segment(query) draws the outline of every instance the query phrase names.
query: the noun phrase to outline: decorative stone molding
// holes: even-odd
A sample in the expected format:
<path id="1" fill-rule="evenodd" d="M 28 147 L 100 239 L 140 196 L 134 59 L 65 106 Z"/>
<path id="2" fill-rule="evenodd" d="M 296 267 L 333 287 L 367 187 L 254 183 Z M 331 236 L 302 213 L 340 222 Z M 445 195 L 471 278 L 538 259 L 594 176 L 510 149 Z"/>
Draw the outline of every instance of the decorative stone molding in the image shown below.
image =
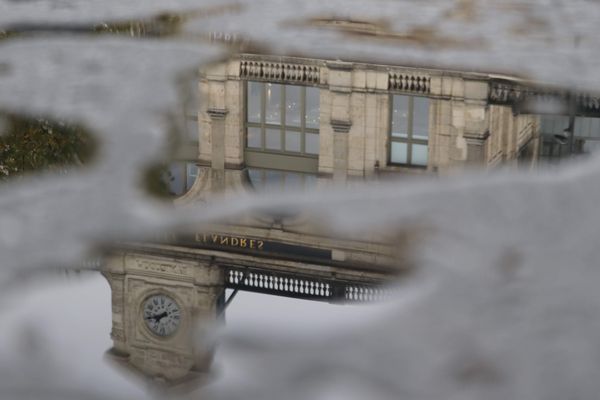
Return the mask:
<path id="1" fill-rule="evenodd" d="M 334 132 L 341 133 L 348 133 L 352 125 L 352 122 L 348 121 L 335 120 L 331 120 L 330 123 L 334 131 Z"/>
<path id="2" fill-rule="evenodd" d="M 395 91 L 411 92 L 415 93 L 424 94 L 430 93 L 431 84 L 430 83 L 431 78 L 426 75 L 416 75 L 408 73 L 391 71 L 388 75 L 388 90 Z"/>
<path id="3" fill-rule="evenodd" d="M 320 69 L 318 66 L 287 63 L 262 61 L 254 61 L 242 60 L 240 63 L 240 77 L 246 79 L 270 81 L 277 81 L 293 83 L 305 83 L 318 84 L 320 80 Z"/>
<path id="4" fill-rule="evenodd" d="M 112 340 L 121 341 L 125 341 L 125 334 L 123 329 L 113 327 L 110 333 L 110 336 Z"/>
<path id="5" fill-rule="evenodd" d="M 600 97 L 592 95 L 588 93 L 570 93 L 564 90 L 528 87 L 512 82 L 507 82 L 491 81 L 489 89 L 489 103 L 513 105 L 524 103 L 528 101 L 548 101 L 550 100 L 562 102 L 568 104 L 570 96 L 574 96 L 575 102 L 578 109 L 583 112 L 587 112 L 596 113 L 600 112 Z"/>
<path id="6" fill-rule="evenodd" d="M 214 120 L 224 120 L 229 110 L 225 109 L 211 108 L 206 111 L 210 118 Z"/>
<path id="7" fill-rule="evenodd" d="M 487 139 L 490 135 L 489 131 L 486 131 L 482 133 L 466 133 L 466 131 L 463 135 L 464 138 L 468 144 L 473 144 L 482 145 Z"/>
<path id="8" fill-rule="evenodd" d="M 326 62 L 327 67 L 332 70 L 336 70 L 351 71 L 354 67 L 353 63 L 349 62 L 337 61 L 330 61 Z"/>

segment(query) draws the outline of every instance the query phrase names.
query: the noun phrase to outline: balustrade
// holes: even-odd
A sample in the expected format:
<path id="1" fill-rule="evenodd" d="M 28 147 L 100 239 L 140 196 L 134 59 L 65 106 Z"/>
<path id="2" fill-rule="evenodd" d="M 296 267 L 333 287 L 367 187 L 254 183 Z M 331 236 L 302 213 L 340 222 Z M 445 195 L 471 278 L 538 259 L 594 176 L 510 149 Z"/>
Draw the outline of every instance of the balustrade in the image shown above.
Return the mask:
<path id="1" fill-rule="evenodd" d="M 367 302 L 387 299 L 390 291 L 375 285 L 359 284 L 333 279 L 319 279 L 300 275 L 281 273 L 270 271 L 263 271 L 256 269 L 247 269 L 231 267 L 226 270 L 226 287 L 234 289 L 298 298 L 337 302 Z"/>

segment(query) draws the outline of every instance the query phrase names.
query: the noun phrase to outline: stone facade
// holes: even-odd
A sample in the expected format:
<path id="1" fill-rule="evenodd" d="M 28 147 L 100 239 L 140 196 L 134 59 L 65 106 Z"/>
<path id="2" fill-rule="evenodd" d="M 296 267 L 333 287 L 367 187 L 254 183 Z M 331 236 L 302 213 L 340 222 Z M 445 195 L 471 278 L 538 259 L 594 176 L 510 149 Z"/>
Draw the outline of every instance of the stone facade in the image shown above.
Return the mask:
<path id="1" fill-rule="evenodd" d="M 343 183 L 350 179 L 372 179 L 384 174 L 448 173 L 463 167 L 491 167 L 507 163 L 516 164 L 523 145 L 535 142 L 538 134 L 539 118 L 533 115 L 517 114 L 511 104 L 490 104 L 489 97 L 492 76 L 487 74 L 309 59 L 247 55 L 242 55 L 202 72 L 199 89 L 204 102 L 199 112 L 199 155 L 197 161 L 201 168 L 211 168 L 213 174 L 203 174 L 203 180 L 213 181 L 207 185 L 220 191 L 222 179 L 236 185 L 245 178 L 228 178 L 223 175 L 238 175 L 249 164 L 245 154 L 246 128 L 246 81 L 256 81 L 318 87 L 320 95 L 320 114 L 318 172 L 320 178 Z M 391 96 L 395 94 L 429 98 L 429 129 L 427 166 L 420 168 L 390 163 L 390 130 Z M 531 150 L 527 159 L 521 158 L 517 163 L 532 165 L 537 157 L 537 147 Z"/>
<path id="2" fill-rule="evenodd" d="M 114 361 L 151 379 L 158 379 L 171 384 L 189 379 L 191 375 L 202 374 L 208 370 L 212 357 L 212 349 L 207 347 L 200 334 L 203 321 L 213 323 L 219 312 L 219 302 L 224 293 L 222 270 L 206 261 L 167 257 L 155 254 L 147 254 L 137 251 L 114 251 L 107 259 L 102 273 L 110 284 L 112 296 L 112 324 L 111 337 L 113 341 L 113 348 L 106 354 Z M 164 294 L 175 300 L 181 309 L 181 324 L 173 335 L 162 337 L 152 333 L 144 321 L 142 309 L 144 301 L 153 294 Z"/>

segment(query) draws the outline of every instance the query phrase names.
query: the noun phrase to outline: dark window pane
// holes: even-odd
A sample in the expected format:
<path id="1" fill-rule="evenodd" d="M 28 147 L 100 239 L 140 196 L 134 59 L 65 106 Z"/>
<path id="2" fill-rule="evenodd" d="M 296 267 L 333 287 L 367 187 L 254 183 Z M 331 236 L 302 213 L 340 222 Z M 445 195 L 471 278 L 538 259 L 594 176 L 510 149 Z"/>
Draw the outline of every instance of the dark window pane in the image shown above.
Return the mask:
<path id="1" fill-rule="evenodd" d="M 281 131 L 278 129 L 266 129 L 266 148 L 272 150 L 282 150 L 281 135 Z"/>
<path id="2" fill-rule="evenodd" d="M 412 134 L 413 138 L 422 139 L 428 139 L 429 123 L 429 99 L 422 97 L 413 97 L 413 125 Z"/>
<path id="3" fill-rule="evenodd" d="M 307 128 L 319 129 L 320 125 L 320 89 L 312 87 L 306 87 L 306 116 L 305 123 Z"/>
<path id="4" fill-rule="evenodd" d="M 266 86 L 266 117 L 265 119 L 266 123 L 275 124 L 281 124 L 281 84 L 276 84 L 268 83 L 264 86 Z"/>
<path id="5" fill-rule="evenodd" d="M 397 137 L 408 137 L 408 131 L 409 97 L 406 96 L 394 95 L 392 101 L 393 101 L 392 112 L 392 136 Z"/>
<path id="6" fill-rule="evenodd" d="M 301 133 L 299 132 L 292 131 L 288 131 L 284 134 L 286 135 L 285 140 L 285 150 L 287 151 L 296 152 L 300 152 L 301 150 Z"/>
<path id="7" fill-rule="evenodd" d="M 319 135 L 314 133 L 306 133 L 305 136 L 305 153 L 312 154 L 319 154 Z"/>
<path id="8" fill-rule="evenodd" d="M 301 92 L 302 88 L 298 86 L 285 86 L 286 96 L 285 122 L 286 126 L 290 126 L 301 127 Z"/>
<path id="9" fill-rule="evenodd" d="M 252 148 L 262 148 L 262 141 L 261 128 L 253 127 L 248 127 L 247 134 L 248 141 L 247 142 L 247 147 Z"/>
<path id="10" fill-rule="evenodd" d="M 256 82 L 248 82 L 248 87 L 247 100 L 248 104 L 247 113 L 247 122 L 253 122 L 260 123 L 261 119 L 261 100 L 262 90 L 263 84 Z"/>

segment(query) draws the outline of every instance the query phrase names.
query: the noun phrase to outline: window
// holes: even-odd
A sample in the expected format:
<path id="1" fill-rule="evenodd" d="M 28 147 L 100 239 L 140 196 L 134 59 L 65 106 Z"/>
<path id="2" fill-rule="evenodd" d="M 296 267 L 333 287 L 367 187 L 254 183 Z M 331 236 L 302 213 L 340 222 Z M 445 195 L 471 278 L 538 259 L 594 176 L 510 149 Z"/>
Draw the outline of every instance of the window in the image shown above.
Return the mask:
<path id="1" fill-rule="evenodd" d="M 569 131 L 569 116 L 563 115 L 542 115 L 540 118 L 540 131 L 542 139 L 542 145 L 540 157 L 549 161 L 554 161 L 571 156 L 571 149 L 568 141 Z M 583 117 L 579 116 L 574 117 L 573 140 L 573 155 L 586 154 L 597 151 L 600 146 L 600 118 Z M 563 141 L 558 140 L 557 137 L 565 137 Z"/>
<path id="2" fill-rule="evenodd" d="M 246 125 L 247 131 L 246 150 L 275 153 L 282 153 L 306 157 L 317 157 L 319 153 L 319 119 L 320 115 L 319 100 L 319 88 L 256 82 L 249 81 L 247 87 L 247 104 Z"/>
<path id="3" fill-rule="evenodd" d="M 427 166 L 428 160 L 429 113 L 429 99 L 424 97 L 418 97 L 399 95 L 393 95 L 391 100 L 390 127 L 389 160 L 390 164 L 395 164 L 413 166 Z"/>
<path id="4" fill-rule="evenodd" d="M 195 163 L 189 162 L 174 162 L 169 165 L 168 171 L 167 169 L 162 176 L 163 182 L 168 186 L 168 193 L 172 196 L 180 196 L 188 192 L 194 183 L 198 176 L 198 168 Z"/>

